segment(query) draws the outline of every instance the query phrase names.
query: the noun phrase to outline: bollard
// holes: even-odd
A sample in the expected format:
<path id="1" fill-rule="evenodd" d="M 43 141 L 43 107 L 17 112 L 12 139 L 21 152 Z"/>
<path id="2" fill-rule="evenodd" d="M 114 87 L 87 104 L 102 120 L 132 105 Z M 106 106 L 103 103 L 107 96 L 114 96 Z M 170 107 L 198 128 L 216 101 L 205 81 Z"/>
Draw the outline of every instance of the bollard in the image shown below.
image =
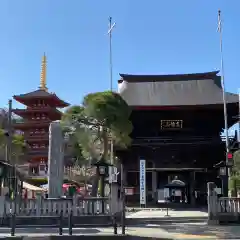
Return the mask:
<path id="1" fill-rule="evenodd" d="M 62 235 L 63 233 L 63 211 L 61 210 L 59 218 L 59 235 Z"/>
<path id="2" fill-rule="evenodd" d="M 166 213 L 165 217 L 170 217 L 169 212 L 169 199 L 167 199 L 166 202 Z"/>
<path id="3" fill-rule="evenodd" d="M 16 218 L 15 213 L 14 213 L 12 214 L 11 215 L 11 220 L 10 218 L 11 224 L 11 236 L 15 236 L 15 229 L 16 227 L 15 216 Z"/>
<path id="4" fill-rule="evenodd" d="M 72 219 L 72 211 L 71 209 L 68 219 L 68 223 L 69 231 L 69 235 L 72 235 L 72 226 L 73 228 L 72 224 L 73 226 Z"/>
<path id="5" fill-rule="evenodd" d="M 125 217 L 126 219 L 125 212 L 125 208 L 122 212 L 122 217 L 121 215 L 122 219 L 122 235 L 125 235 L 126 226 Z"/>
<path id="6" fill-rule="evenodd" d="M 168 205 L 166 211 L 166 216 L 169 216 L 168 211 Z"/>
<path id="7" fill-rule="evenodd" d="M 113 225 L 114 231 L 114 235 L 115 235 L 119 234 L 117 232 L 117 222 L 116 215 L 114 215 L 113 218 Z"/>

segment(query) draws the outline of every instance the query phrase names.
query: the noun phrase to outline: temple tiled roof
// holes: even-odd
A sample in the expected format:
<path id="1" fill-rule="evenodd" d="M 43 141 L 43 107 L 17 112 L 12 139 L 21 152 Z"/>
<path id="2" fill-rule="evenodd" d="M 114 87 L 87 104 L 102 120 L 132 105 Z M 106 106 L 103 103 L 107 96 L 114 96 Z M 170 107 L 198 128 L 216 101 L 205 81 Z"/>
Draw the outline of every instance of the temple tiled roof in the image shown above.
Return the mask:
<path id="1" fill-rule="evenodd" d="M 120 74 L 121 79 L 118 82 L 118 89 L 120 94 L 127 103 L 131 106 L 179 106 L 200 105 L 223 104 L 223 96 L 221 84 L 221 77 L 217 75 L 218 71 L 212 72 L 188 74 L 164 75 L 138 75 Z M 226 93 L 226 103 L 238 103 L 238 94 Z"/>

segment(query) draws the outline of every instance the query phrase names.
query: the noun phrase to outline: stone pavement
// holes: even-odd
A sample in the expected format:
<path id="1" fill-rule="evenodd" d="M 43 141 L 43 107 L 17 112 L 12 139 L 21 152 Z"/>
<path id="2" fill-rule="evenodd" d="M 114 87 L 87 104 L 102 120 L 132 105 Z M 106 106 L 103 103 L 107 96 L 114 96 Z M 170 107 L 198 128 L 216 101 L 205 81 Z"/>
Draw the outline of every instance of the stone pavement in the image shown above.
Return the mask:
<path id="1" fill-rule="evenodd" d="M 236 239 L 240 239 L 240 226 L 209 226 L 205 223 L 174 223 L 167 225 L 152 225 L 148 224 L 143 226 L 129 227 L 126 228 L 126 234 L 134 236 L 151 237 L 155 239 L 159 238 L 172 239 L 198 239 Z M 29 228 L 16 229 L 16 236 L 30 236 L 34 237 L 41 236 L 58 235 L 58 229 L 50 228 L 35 228 L 37 229 Z M 113 229 L 111 228 L 73 228 L 73 235 L 113 235 Z M 0 238 L 10 236 L 10 228 L 0 228 Z M 68 234 L 68 229 L 64 229 L 63 234 L 66 235 Z M 121 233 L 121 229 L 119 227 L 118 231 L 119 235 Z"/>
<path id="2" fill-rule="evenodd" d="M 180 210 L 175 210 L 169 209 L 168 213 L 169 217 L 175 218 L 179 218 L 198 217 L 203 217 L 207 218 L 208 217 L 208 213 L 206 211 L 196 210 L 190 210 L 186 211 Z M 141 210 L 137 212 L 133 213 L 127 215 L 127 218 L 166 218 L 167 210 L 165 209 L 161 209 L 163 210 Z"/>

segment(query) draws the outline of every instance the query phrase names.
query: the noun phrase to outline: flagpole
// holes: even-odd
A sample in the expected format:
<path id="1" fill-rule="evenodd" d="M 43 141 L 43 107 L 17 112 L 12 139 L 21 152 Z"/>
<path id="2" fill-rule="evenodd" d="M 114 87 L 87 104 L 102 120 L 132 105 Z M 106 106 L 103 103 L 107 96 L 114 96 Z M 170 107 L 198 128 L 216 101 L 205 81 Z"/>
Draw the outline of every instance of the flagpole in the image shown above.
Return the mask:
<path id="1" fill-rule="evenodd" d="M 221 10 L 219 10 L 218 13 L 218 28 L 220 44 L 221 65 L 221 79 L 223 99 L 224 115 L 224 122 L 226 141 L 225 140 L 226 147 L 226 163 L 226 173 L 225 177 L 223 181 L 223 195 L 224 197 L 228 197 L 228 178 L 230 175 L 228 164 L 229 143 L 228 126 L 228 122 L 227 105 L 226 101 L 225 82 L 224 68 L 223 53 L 223 46 L 222 27 L 221 14 Z"/>
<path id="2" fill-rule="evenodd" d="M 112 31 L 115 26 L 115 22 L 113 25 L 112 22 L 112 17 L 109 17 L 109 27 L 108 31 L 109 39 L 109 64 L 110 82 L 110 90 L 112 93 L 113 89 L 113 77 L 112 71 L 113 73 L 112 55 Z M 110 145 L 110 162 L 112 166 L 114 164 L 113 147 L 113 139 L 111 134 Z M 113 199 L 112 193 L 113 195 L 113 184 L 111 181 L 110 189 L 111 207 L 111 211 L 113 207 L 112 199 Z M 111 180 L 112 182 L 112 178 L 113 172 L 112 167 L 111 166 L 111 170 L 109 174 L 111 176 Z"/>
<path id="3" fill-rule="evenodd" d="M 109 17 L 109 28 L 108 32 L 109 38 L 109 62 L 110 78 L 110 90 L 113 91 L 113 79 L 112 74 L 113 76 L 112 71 L 113 67 L 112 66 L 112 31 L 115 26 L 115 23 L 112 24 L 112 17 Z"/>
<path id="4" fill-rule="evenodd" d="M 116 23 L 112 24 L 112 17 L 109 17 L 109 28 L 108 32 L 109 38 L 109 63 L 110 79 L 110 90 L 113 91 L 113 83 L 112 74 L 113 76 L 112 72 L 113 68 L 112 63 L 112 31 L 115 25 L 115 24 Z M 112 165 L 114 161 L 113 160 L 113 142 L 112 137 L 111 135 L 110 152 L 110 161 Z"/>

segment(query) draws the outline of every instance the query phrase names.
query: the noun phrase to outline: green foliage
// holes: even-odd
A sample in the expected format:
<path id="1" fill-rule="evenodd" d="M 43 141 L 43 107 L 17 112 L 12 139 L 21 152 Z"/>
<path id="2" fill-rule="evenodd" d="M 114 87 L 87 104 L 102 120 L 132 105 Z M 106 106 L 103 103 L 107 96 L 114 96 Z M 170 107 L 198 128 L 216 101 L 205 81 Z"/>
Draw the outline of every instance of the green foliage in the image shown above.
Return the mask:
<path id="1" fill-rule="evenodd" d="M 78 154 L 83 156 L 86 159 L 99 159 L 100 156 L 107 156 L 109 149 L 105 147 L 109 145 L 110 137 L 112 137 L 114 145 L 122 148 L 126 148 L 131 144 L 131 140 L 129 136 L 132 130 L 132 125 L 129 119 L 131 112 L 129 107 L 119 94 L 109 91 L 104 92 L 98 92 L 89 94 L 84 97 L 82 106 L 72 106 L 66 110 L 63 116 L 62 121 L 64 131 L 68 134 L 71 142 L 80 149 Z"/>
<path id="2" fill-rule="evenodd" d="M 26 145 L 23 136 L 19 134 L 14 134 L 12 137 L 12 156 L 15 158 L 14 162 L 15 164 L 18 160 L 20 156 L 24 155 L 26 149 Z M 7 142 L 8 135 L 7 137 L 6 135 L 6 131 L 2 129 L 0 129 L 0 146 L 1 156 L 5 155 L 5 149 Z"/>
<path id="3" fill-rule="evenodd" d="M 240 190 L 240 175 L 232 175 L 230 178 L 229 184 L 229 188 L 230 190 L 234 190 L 236 187 L 236 190 Z"/>
<path id="4" fill-rule="evenodd" d="M 3 109 L 1 109 L 0 112 L 0 157 L 4 159 L 5 159 L 6 155 L 6 149 L 5 149 L 8 139 L 7 133 L 5 129 L 7 129 L 8 125 L 8 119 L 9 115 L 7 111 Z M 19 159 L 19 157 L 24 155 L 26 148 L 24 138 L 22 135 L 13 133 L 12 140 L 12 154 L 15 164 Z M 21 120 L 23 119 L 15 116 L 14 116 L 12 118 L 12 124 L 23 121 Z"/>
<path id="5" fill-rule="evenodd" d="M 235 171 L 239 172 L 240 174 L 240 150 L 236 150 L 238 151 L 234 152 L 233 156 L 234 166 Z"/>
<path id="6" fill-rule="evenodd" d="M 229 189 L 234 192 L 235 192 L 235 196 L 238 190 L 239 192 L 240 188 L 240 150 L 238 150 L 234 153 L 233 157 L 234 165 L 232 169 L 232 172 L 230 178 L 229 185 Z"/>

